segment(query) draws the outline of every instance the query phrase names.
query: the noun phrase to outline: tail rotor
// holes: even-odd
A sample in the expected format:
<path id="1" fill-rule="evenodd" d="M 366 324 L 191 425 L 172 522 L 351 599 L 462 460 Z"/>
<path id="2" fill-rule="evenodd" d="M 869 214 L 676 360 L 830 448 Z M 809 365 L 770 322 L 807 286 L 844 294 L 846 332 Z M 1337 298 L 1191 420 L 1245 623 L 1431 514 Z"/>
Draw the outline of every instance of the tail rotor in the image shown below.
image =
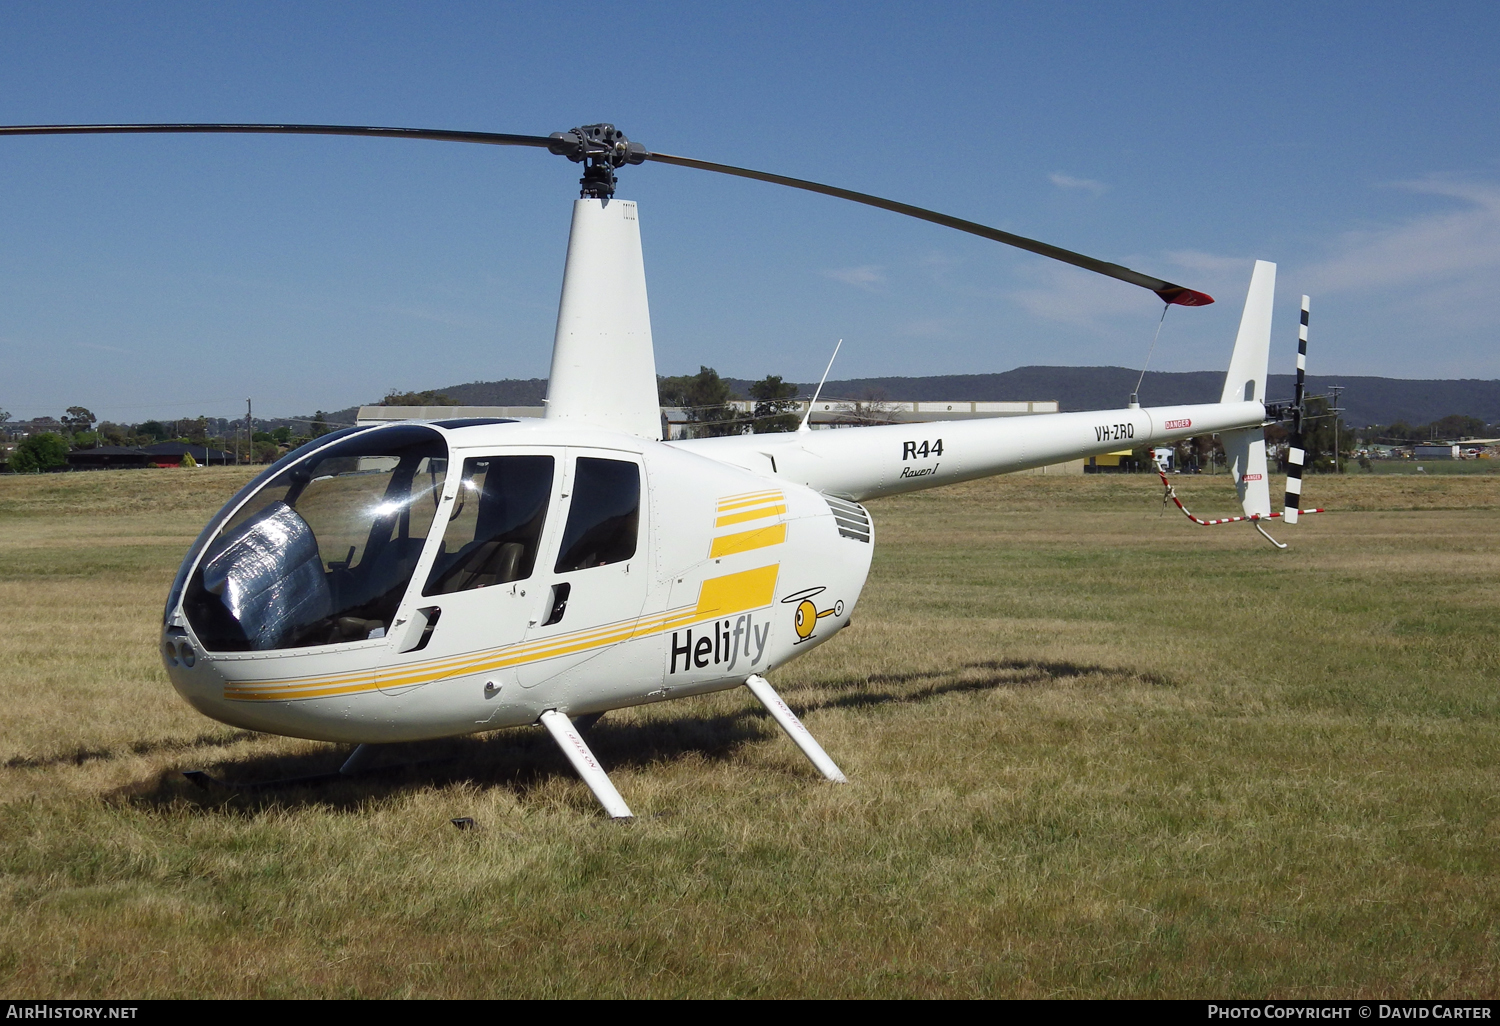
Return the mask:
<path id="1" fill-rule="evenodd" d="M 1265 529 L 1266 522 L 1282 517 L 1287 524 L 1297 523 L 1299 515 L 1324 512 L 1321 508 L 1303 509 L 1301 505 L 1302 475 L 1305 462 L 1304 429 L 1305 377 L 1310 301 L 1306 295 L 1302 300 L 1294 400 L 1265 403 L 1267 423 L 1292 419 L 1287 456 L 1287 481 L 1283 512 L 1271 512 L 1267 493 L 1264 427 L 1223 433 L 1225 449 L 1241 498 L 1244 515 L 1205 519 L 1194 514 L 1180 501 L 1163 467 L 1156 468 L 1165 490 L 1163 504 L 1170 500 L 1191 520 L 1202 527 L 1249 521 L 1278 550 L 1288 547 L 1270 536 Z M 1269 269 L 1260 289 L 1259 304 L 1255 302 L 1258 278 L 1252 278 L 1251 294 L 1225 388 L 1223 403 L 1243 396 L 1247 399 L 1263 391 L 1265 351 L 1269 344 L 1269 310 L 1274 282 L 1274 265 L 1264 265 Z M 1241 341 L 1264 338 L 1254 360 L 1240 360 Z M 1264 323 L 1256 322 L 1254 331 L 1247 330 L 1253 310 L 1258 308 Z M 1251 367 L 1258 359 L 1261 370 L 1257 380 Z M 1257 277 L 1263 269 L 1257 262 Z"/>
<path id="2" fill-rule="evenodd" d="M 1310 299 L 1305 294 L 1302 298 L 1294 396 L 1292 407 L 1292 429 L 1288 440 L 1286 493 L 1284 503 L 1284 519 L 1289 524 L 1296 523 L 1300 514 L 1302 479 L 1305 457 L 1303 434 L 1303 406 L 1305 395 L 1305 378 L 1310 306 Z"/>

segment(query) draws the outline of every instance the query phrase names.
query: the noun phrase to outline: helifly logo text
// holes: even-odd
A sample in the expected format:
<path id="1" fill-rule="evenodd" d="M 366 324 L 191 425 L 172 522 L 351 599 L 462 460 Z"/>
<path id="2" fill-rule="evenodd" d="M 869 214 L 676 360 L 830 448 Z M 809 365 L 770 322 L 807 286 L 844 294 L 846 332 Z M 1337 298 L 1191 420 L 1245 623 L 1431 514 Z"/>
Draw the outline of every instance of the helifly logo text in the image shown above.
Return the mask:
<path id="1" fill-rule="evenodd" d="M 716 621 L 705 632 L 701 626 L 695 641 L 694 629 L 672 633 L 670 673 L 677 673 L 680 659 L 683 671 L 727 663 L 726 672 L 733 671 L 742 655 L 752 667 L 759 663 L 764 653 L 770 630 L 771 622 L 755 623 L 752 614 L 743 614 L 732 621 L 727 619 Z"/>

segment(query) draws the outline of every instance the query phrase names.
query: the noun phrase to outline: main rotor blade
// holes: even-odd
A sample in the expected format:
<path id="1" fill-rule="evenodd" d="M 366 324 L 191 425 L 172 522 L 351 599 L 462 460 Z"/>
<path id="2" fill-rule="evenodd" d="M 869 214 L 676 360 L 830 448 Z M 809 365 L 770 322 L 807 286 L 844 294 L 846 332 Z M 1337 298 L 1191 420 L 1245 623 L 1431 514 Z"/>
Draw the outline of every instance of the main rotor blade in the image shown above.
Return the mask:
<path id="1" fill-rule="evenodd" d="M 473 143 L 478 144 L 547 148 L 550 141 L 547 137 L 447 130 L 360 126 L 257 124 L 132 124 L 128 125 L 56 125 L 0 126 L 0 135 L 129 134 L 182 134 L 207 133 L 369 136 Z"/>
<path id="2" fill-rule="evenodd" d="M 697 159 L 654 152 L 644 154 L 645 160 L 714 172 L 771 183 L 843 199 L 921 219 L 1024 250 L 1149 289 L 1166 303 L 1187 306 L 1203 306 L 1214 302 L 1211 296 L 1131 269 L 977 223 L 897 201 L 814 182 Z M 134 134 L 277 134 L 386 137 L 551 149 L 556 141 L 550 137 L 450 130 L 368 126 L 273 124 L 184 123 L 170 124 L 0 126 L 0 135 Z M 638 146 L 628 162 L 635 163 L 642 159 Z M 584 157 L 570 154 L 570 159 L 580 160 Z"/>
<path id="3" fill-rule="evenodd" d="M 1128 268 L 980 224 L 901 202 L 810 181 L 696 159 L 651 152 L 647 160 L 752 179 L 840 198 L 924 220 L 1018 248 L 1149 289 L 1166 303 L 1187 306 L 1202 306 L 1215 302 L 1211 296 Z"/>

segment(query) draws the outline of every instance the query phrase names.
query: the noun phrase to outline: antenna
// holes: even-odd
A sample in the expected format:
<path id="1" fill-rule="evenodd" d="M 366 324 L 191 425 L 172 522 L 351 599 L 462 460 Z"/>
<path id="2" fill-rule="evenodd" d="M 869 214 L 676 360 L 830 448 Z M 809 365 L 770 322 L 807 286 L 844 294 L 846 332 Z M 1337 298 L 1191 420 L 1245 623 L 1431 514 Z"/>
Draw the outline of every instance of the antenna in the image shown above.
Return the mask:
<path id="1" fill-rule="evenodd" d="M 809 403 L 808 408 L 802 422 L 797 429 L 799 433 L 810 430 L 808 425 L 813 408 L 821 392 L 843 340 L 839 339 L 812 399 Z"/>

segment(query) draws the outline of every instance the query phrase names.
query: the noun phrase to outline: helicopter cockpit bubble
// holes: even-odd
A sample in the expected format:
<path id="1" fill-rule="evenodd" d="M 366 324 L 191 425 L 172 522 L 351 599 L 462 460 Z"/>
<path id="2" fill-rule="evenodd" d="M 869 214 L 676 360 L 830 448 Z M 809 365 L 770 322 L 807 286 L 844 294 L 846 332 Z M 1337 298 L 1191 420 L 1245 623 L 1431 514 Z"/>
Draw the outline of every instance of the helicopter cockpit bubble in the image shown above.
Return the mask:
<path id="1" fill-rule="evenodd" d="M 182 608 L 195 633 L 210 652 L 300 648 L 383 637 L 409 584 L 440 504 L 447 472 L 448 447 L 441 433 L 422 425 L 400 425 L 358 433 L 320 448 L 261 479 L 217 531 L 187 576 Z"/>

